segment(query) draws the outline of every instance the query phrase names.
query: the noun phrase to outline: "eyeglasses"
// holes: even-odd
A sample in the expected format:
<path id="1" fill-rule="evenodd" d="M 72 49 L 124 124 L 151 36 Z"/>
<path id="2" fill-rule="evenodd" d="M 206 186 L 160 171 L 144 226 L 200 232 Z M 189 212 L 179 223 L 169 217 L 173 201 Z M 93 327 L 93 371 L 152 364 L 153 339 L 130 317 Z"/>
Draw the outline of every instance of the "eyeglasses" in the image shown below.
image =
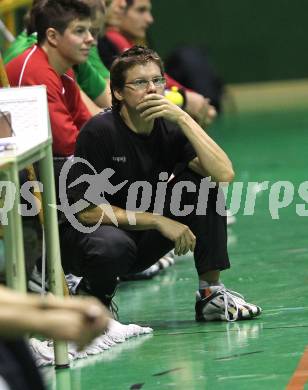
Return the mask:
<path id="1" fill-rule="evenodd" d="M 125 83 L 125 87 L 126 85 L 130 85 L 132 86 L 136 89 L 141 90 L 146 90 L 151 82 L 153 83 L 155 87 L 159 88 L 164 87 L 166 83 L 166 79 L 163 77 L 155 77 L 151 80 L 141 79 L 137 79 L 131 82 L 129 82 Z"/>

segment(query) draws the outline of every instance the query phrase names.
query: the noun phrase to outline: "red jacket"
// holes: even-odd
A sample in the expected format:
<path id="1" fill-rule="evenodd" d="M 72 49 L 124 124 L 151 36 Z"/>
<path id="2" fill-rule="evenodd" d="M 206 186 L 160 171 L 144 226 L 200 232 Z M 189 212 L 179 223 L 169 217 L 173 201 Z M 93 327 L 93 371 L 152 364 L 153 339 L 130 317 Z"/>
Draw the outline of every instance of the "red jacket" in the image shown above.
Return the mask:
<path id="1" fill-rule="evenodd" d="M 80 129 L 85 122 L 91 117 L 91 115 L 81 99 L 79 88 L 76 83 L 74 74 L 72 69 L 59 76 L 49 63 L 47 55 L 39 46 L 35 45 L 24 52 L 15 58 L 7 64 L 6 69 L 11 86 L 45 85 L 47 88 L 48 105 L 53 139 L 53 151 L 55 156 L 69 156 L 74 154 L 76 139 Z"/>

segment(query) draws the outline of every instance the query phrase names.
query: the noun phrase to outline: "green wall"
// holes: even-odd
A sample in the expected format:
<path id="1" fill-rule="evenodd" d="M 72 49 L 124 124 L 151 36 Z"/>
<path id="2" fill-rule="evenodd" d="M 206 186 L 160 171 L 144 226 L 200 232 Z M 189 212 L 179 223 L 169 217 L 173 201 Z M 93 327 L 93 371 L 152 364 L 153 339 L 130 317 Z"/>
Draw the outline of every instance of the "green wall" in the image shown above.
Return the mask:
<path id="1" fill-rule="evenodd" d="M 184 44 L 207 46 L 212 61 L 226 82 L 246 82 L 302 78 L 308 77 L 308 52 L 306 48 L 308 39 L 308 0 L 211 0 L 152 0 L 155 21 L 149 32 L 149 40 L 153 48 L 157 50 L 164 59 L 172 49 Z"/>

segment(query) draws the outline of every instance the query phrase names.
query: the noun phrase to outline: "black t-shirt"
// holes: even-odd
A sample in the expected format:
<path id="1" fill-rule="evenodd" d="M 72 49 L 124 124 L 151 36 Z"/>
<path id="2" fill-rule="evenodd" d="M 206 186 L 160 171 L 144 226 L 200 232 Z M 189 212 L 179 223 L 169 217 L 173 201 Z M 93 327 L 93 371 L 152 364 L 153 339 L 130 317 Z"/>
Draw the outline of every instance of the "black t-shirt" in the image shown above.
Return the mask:
<path id="1" fill-rule="evenodd" d="M 84 163 L 75 163 L 71 171 L 72 175 L 70 182 L 84 175 L 94 175 L 93 167 L 98 175 L 105 170 L 92 186 L 85 182 L 75 185 L 69 189 L 69 196 L 75 201 L 84 198 L 92 203 L 97 205 L 103 203 L 102 196 L 112 205 L 126 209 L 127 195 L 130 185 L 135 182 L 148 182 L 152 188 L 152 194 L 155 194 L 160 172 L 167 172 L 169 177 L 175 171 L 176 167 L 185 166 L 197 155 L 193 148 L 178 126 L 161 118 L 155 120 L 152 132 L 148 135 L 137 134 L 126 125 L 118 112 L 109 110 L 94 117 L 88 121 L 78 136 L 75 151 L 75 156 L 85 159 L 92 167 Z M 122 188 L 113 189 L 106 183 L 106 179 L 114 186 L 124 183 Z M 84 180 L 89 180 L 89 176 L 83 176 Z M 147 211 L 151 210 L 150 206 Z"/>

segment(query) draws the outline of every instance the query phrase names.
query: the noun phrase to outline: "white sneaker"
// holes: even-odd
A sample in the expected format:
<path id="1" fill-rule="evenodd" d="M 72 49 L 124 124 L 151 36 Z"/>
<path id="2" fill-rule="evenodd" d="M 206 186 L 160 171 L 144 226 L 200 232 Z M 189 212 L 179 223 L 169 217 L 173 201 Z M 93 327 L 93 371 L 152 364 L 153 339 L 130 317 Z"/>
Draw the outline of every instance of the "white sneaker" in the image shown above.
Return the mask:
<path id="1" fill-rule="evenodd" d="M 160 267 L 160 269 L 164 269 L 169 267 L 173 265 L 174 265 L 175 261 L 174 259 L 175 257 L 174 251 L 173 250 L 169 252 L 160 259 L 159 258 L 158 263 Z"/>
<path id="2" fill-rule="evenodd" d="M 35 361 L 37 367 L 42 367 L 48 365 L 53 365 L 54 363 L 54 353 L 53 342 L 52 340 L 48 340 L 42 341 L 35 338 L 30 338 L 29 340 L 29 344 L 30 350 Z M 70 360 L 74 360 L 74 354 L 69 351 L 68 356 Z"/>
<path id="3" fill-rule="evenodd" d="M 236 292 L 227 289 L 222 285 L 220 286 L 212 286 L 202 290 L 197 291 L 196 296 L 195 313 L 196 311 L 196 321 L 214 321 L 212 320 L 233 321 L 251 319 L 261 314 L 261 308 L 253 304 L 246 302 L 243 296 Z"/>
<path id="4" fill-rule="evenodd" d="M 153 329 L 149 327 L 144 327 L 134 324 L 130 324 L 126 325 L 119 322 L 113 319 L 111 319 L 106 333 L 110 338 L 116 342 L 122 342 L 127 339 L 145 334 L 153 333 Z"/>
<path id="5" fill-rule="evenodd" d="M 137 336 L 149 334 L 153 332 L 153 329 L 148 327 L 142 327 L 138 325 L 134 324 L 130 324 L 126 325 L 119 322 L 111 318 L 108 329 L 105 333 L 93 340 L 93 341 L 85 350 L 88 355 L 95 355 L 104 351 L 118 344 L 125 342 L 126 340 Z"/>

